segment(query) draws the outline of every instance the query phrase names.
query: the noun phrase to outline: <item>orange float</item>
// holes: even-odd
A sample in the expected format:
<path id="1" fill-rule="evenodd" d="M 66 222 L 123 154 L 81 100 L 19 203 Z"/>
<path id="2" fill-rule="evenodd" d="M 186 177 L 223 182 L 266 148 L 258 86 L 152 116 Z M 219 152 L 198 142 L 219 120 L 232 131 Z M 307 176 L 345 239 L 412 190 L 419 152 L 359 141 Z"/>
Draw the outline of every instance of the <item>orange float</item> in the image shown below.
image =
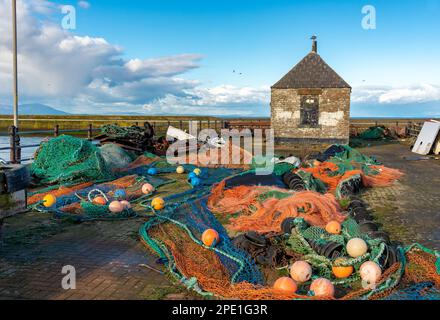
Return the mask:
<path id="1" fill-rule="evenodd" d="M 319 278 L 315 280 L 314 280 L 311 285 L 310 287 L 310 291 L 312 291 L 314 295 L 314 296 L 323 297 L 333 297 L 334 295 L 334 285 L 327 279 L 323 278 Z"/>
<path id="2" fill-rule="evenodd" d="M 94 203 L 92 204 L 99 205 L 105 205 L 107 204 L 107 200 L 103 197 L 102 196 L 98 196 L 94 198 L 92 202 Z"/>
<path id="3" fill-rule="evenodd" d="M 325 229 L 328 233 L 333 234 L 340 234 L 342 229 L 341 224 L 337 221 L 331 221 L 326 225 Z"/>
<path id="4" fill-rule="evenodd" d="M 277 279 L 273 286 L 275 290 L 281 291 L 288 294 L 294 294 L 297 290 L 297 285 L 295 282 L 295 281 L 288 277 L 282 277 L 278 279 Z"/>
<path id="5" fill-rule="evenodd" d="M 57 201 L 56 197 L 55 196 L 51 194 L 47 194 L 43 199 L 43 205 L 48 208 L 49 208 L 55 205 Z"/>
<path id="6" fill-rule="evenodd" d="M 162 198 L 158 197 L 157 197 L 152 200 L 151 205 L 155 210 L 162 210 L 165 206 L 165 202 Z"/>
<path id="7" fill-rule="evenodd" d="M 297 261 L 291 266 L 290 270 L 290 274 L 293 280 L 297 282 L 302 283 L 306 282 L 311 278 L 312 274 L 312 269 L 310 265 L 307 262 L 303 261 Z"/>
<path id="8" fill-rule="evenodd" d="M 206 246 L 211 247 L 212 245 L 216 245 L 219 241 L 220 240 L 219 235 L 217 231 L 213 229 L 208 229 L 204 231 L 202 235 L 202 241 Z"/>
<path id="9" fill-rule="evenodd" d="M 332 267 L 332 271 L 335 277 L 339 279 L 348 278 L 354 271 L 354 270 L 353 266 L 335 266 L 335 265 Z M 346 259 L 342 258 L 339 258 L 335 260 L 335 264 L 339 264 L 343 263 Z"/>
<path id="10" fill-rule="evenodd" d="M 119 202 L 124 206 L 124 209 L 129 210 L 127 209 L 131 209 L 131 205 L 129 201 L 125 200 Z"/>
<path id="11" fill-rule="evenodd" d="M 372 261 L 367 261 L 362 264 L 359 270 L 359 273 L 363 281 L 364 281 L 370 284 L 376 284 L 380 279 L 382 275 L 382 271 L 379 265 L 376 263 Z"/>
<path id="12" fill-rule="evenodd" d="M 113 213 L 121 213 L 124 209 L 123 203 L 122 205 L 121 202 L 117 201 L 112 201 L 109 206 L 109 210 Z"/>
<path id="13" fill-rule="evenodd" d="M 142 187 L 142 193 L 144 194 L 148 194 L 152 193 L 155 189 L 154 188 L 151 184 L 147 183 L 145 183 Z"/>

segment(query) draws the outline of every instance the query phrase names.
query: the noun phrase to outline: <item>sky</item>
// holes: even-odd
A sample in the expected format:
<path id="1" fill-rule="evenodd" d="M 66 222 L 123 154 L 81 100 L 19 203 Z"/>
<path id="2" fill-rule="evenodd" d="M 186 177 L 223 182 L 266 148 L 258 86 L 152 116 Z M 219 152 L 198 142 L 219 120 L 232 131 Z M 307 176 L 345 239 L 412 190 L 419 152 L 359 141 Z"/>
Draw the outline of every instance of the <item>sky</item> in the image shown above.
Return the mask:
<path id="1" fill-rule="evenodd" d="M 440 43 L 438 36 L 440 29 L 440 0 L 289 0 L 166 0 L 101 0 L 78 1 L 18 0 L 19 75 L 20 103 L 43 103 L 70 113 L 112 114 L 116 113 L 217 115 L 222 116 L 268 116 L 270 112 L 270 87 L 311 51 L 310 35 L 318 35 L 318 52 L 332 68 L 353 87 L 351 115 L 355 117 L 406 116 L 440 117 Z M 10 0 L 0 0 L 0 105 L 12 104 L 11 95 L 12 88 L 11 17 Z M 62 28 L 67 14 L 61 11 L 66 4 L 75 8 L 75 30 Z M 367 5 L 375 9 L 376 16 L 374 29 L 365 29 L 362 24 L 367 14 L 361 11 Z"/>

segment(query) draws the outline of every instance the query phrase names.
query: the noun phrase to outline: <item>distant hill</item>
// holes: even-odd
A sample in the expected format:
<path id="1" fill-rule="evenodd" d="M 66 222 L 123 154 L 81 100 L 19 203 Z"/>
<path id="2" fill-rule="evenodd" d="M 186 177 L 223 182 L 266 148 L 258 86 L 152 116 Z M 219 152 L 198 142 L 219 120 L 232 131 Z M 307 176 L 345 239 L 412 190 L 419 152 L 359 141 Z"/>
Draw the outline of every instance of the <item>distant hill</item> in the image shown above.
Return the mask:
<path id="1" fill-rule="evenodd" d="M 68 115 L 69 113 L 56 109 L 47 105 L 36 103 L 32 104 L 24 104 L 19 106 L 19 114 L 24 115 Z M 13 111 L 12 106 L 0 105 L 0 114 L 3 115 L 9 115 L 13 114 Z"/>

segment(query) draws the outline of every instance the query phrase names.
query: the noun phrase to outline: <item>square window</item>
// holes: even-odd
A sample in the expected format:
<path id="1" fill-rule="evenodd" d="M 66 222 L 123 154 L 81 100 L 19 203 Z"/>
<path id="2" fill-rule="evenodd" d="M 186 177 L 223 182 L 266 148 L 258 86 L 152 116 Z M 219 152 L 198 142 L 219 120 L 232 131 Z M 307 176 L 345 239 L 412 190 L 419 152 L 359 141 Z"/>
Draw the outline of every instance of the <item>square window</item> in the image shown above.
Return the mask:
<path id="1" fill-rule="evenodd" d="M 315 127 L 319 127 L 319 96 L 310 95 L 301 97 L 300 116 L 300 123 L 302 126 Z"/>

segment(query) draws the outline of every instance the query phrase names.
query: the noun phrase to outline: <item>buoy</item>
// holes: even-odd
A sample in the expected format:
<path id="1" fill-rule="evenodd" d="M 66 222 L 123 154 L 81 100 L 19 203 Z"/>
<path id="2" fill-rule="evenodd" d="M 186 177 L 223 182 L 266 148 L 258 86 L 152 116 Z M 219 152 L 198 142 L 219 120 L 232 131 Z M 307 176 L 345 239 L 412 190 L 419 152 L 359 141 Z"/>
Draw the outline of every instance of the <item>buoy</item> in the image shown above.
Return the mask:
<path id="1" fill-rule="evenodd" d="M 176 172 L 179 174 L 182 174 L 186 171 L 185 170 L 183 166 L 179 166 L 176 168 Z"/>
<path id="2" fill-rule="evenodd" d="M 126 191 L 122 189 L 117 189 L 114 193 L 114 198 L 119 199 L 125 199 L 126 197 Z"/>
<path id="3" fill-rule="evenodd" d="M 131 209 L 131 205 L 130 202 L 126 201 L 128 200 L 124 200 L 122 201 L 119 202 L 124 206 L 125 211 L 126 210 Z"/>
<path id="4" fill-rule="evenodd" d="M 119 213 L 123 211 L 124 209 L 124 205 L 120 203 L 122 202 L 116 201 L 112 201 L 109 206 L 109 210 L 113 213 Z"/>
<path id="5" fill-rule="evenodd" d="M 347 252 L 351 257 L 355 258 L 359 257 L 363 255 L 367 252 L 368 248 L 367 244 L 366 243 L 363 239 L 357 238 L 353 238 L 348 241 L 346 248 Z"/>
<path id="6" fill-rule="evenodd" d="M 314 295 L 314 296 L 323 297 L 333 297 L 334 295 L 334 285 L 327 279 L 323 278 L 319 278 L 315 280 L 314 280 L 311 285 L 310 287 L 310 291 L 312 291 Z"/>
<path id="7" fill-rule="evenodd" d="M 328 233 L 333 234 L 340 234 L 341 232 L 341 224 L 337 221 L 331 221 L 326 225 L 325 229 Z"/>
<path id="8" fill-rule="evenodd" d="M 145 183 L 142 187 L 142 193 L 144 194 L 148 194 L 152 193 L 155 189 L 151 184 L 147 183 Z"/>
<path id="9" fill-rule="evenodd" d="M 158 197 L 157 197 L 152 200 L 151 205 L 155 210 L 160 210 L 164 208 L 165 206 L 165 202 L 162 198 Z"/>
<path id="10" fill-rule="evenodd" d="M 152 167 L 153 168 L 149 168 L 147 172 L 148 175 L 156 175 L 158 172 L 156 168 Z"/>
<path id="11" fill-rule="evenodd" d="M 353 266 L 338 266 L 334 265 L 332 268 L 332 271 L 335 277 L 339 279 L 347 278 L 352 274 L 354 270 Z M 346 259 L 342 258 L 339 258 L 335 260 L 335 264 L 339 264 L 343 263 Z"/>
<path id="12" fill-rule="evenodd" d="M 217 231 L 213 229 L 208 229 L 204 231 L 202 235 L 202 241 L 206 246 L 210 247 L 217 244 L 219 241 L 220 240 L 219 235 Z"/>
<path id="13" fill-rule="evenodd" d="M 275 290 L 284 292 L 285 293 L 290 294 L 294 294 L 297 290 L 297 285 L 295 282 L 295 281 L 288 277 L 282 277 L 278 279 L 277 279 L 273 286 Z"/>
<path id="14" fill-rule="evenodd" d="M 49 208 L 55 205 L 57 200 L 57 199 L 54 195 L 50 194 L 47 194 L 43 199 L 43 205 L 48 208 Z"/>
<path id="15" fill-rule="evenodd" d="M 190 184 L 194 187 L 199 186 L 201 183 L 201 179 L 197 177 L 194 177 L 190 179 Z"/>
<path id="16" fill-rule="evenodd" d="M 197 177 L 197 176 L 194 172 L 190 172 L 188 175 L 188 180 L 190 180 L 195 177 Z"/>
<path id="17" fill-rule="evenodd" d="M 105 205 L 107 204 L 107 200 L 102 196 L 97 196 L 93 199 L 92 203 L 96 205 Z"/>
<path id="18" fill-rule="evenodd" d="M 201 173 L 201 169 L 197 168 L 196 167 L 193 171 L 198 177 Z"/>
<path id="19" fill-rule="evenodd" d="M 293 280 L 297 282 L 302 283 L 306 282 L 311 278 L 312 274 L 312 269 L 310 265 L 307 262 L 303 261 L 297 261 L 291 266 L 290 270 L 290 274 Z"/>
<path id="20" fill-rule="evenodd" d="M 367 261 L 360 266 L 359 272 L 361 279 L 369 284 L 376 284 L 380 279 L 382 275 L 382 271 L 379 265 L 376 263 L 372 261 Z"/>

